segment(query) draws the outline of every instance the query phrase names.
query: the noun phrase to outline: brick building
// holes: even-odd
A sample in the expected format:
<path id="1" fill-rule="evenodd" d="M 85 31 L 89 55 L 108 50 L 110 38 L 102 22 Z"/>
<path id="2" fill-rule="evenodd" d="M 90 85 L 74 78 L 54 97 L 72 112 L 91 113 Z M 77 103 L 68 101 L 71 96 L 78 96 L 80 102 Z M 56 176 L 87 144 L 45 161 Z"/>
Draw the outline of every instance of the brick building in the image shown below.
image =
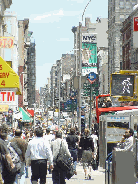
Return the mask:
<path id="1" fill-rule="evenodd" d="M 123 23 L 123 26 L 121 30 L 120 29 L 122 36 L 121 35 L 122 41 L 122 69 L 125 70 L 138 70 L 138 32 L 134 31 L 134 17 L 137 17 L 138 19 L 138 6 L 129 16 Z"/>

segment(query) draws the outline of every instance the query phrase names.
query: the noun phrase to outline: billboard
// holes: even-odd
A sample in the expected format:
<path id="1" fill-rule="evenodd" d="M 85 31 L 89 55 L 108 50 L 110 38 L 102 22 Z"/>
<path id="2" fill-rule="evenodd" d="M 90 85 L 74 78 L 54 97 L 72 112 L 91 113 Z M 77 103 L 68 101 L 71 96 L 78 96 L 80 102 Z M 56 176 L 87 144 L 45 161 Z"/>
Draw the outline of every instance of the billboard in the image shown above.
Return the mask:
<path id="1" fill-rule="evenodd" d="M 116 74 L 112 74 L 111 77 L 111 89 L 110 87 L 111 93 L 110 91 L 111 96 L 128 96 L 132 97 L 134 92 L 134 75 L 130 75 Z"/>
<path id="2" fill-rule="evenodd" d="M 90 72 L 94 72 L 97 73 L 97 66 L 96 68 L 97 60 L 97 34 L 95 33 L 83 33 L 82 36 L 82 75 L 84 76 L 90 73 Z"/>

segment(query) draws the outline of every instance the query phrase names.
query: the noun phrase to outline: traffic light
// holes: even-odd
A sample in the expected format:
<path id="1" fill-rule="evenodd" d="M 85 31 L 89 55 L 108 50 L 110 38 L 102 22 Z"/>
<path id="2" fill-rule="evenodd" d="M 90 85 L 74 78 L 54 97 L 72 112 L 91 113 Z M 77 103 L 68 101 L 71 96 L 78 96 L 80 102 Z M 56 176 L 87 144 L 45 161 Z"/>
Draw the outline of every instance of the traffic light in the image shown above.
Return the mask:
<path id="1" fill-rule="evenodd" d="M 110 92 L 111 96 L 128 96 L 132 97 L 134 92 L 134 75 L 118 74 L 112 74 L 111 77 Z"/>

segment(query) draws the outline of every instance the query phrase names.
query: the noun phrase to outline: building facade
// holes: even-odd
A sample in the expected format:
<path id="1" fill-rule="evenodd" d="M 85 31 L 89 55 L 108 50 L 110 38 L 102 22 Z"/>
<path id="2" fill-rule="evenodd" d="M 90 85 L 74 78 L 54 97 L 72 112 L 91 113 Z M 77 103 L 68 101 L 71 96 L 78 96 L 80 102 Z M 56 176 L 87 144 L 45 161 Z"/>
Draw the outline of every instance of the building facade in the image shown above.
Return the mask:
<path id="1" fill-rule="evenodd" d="M 35 43 L 31 43 L 29 48 L 27 50 L 27 94 L 28 108 L 33 108 L 33 104 L 34 104 L 36 100 L 35 97 L 36 79 L 36 54 Z"/>
<path id="2" fill-rule="evenodd" d="M 18 60 L 19 64 L 18 69 L 18 73 L 20 80 L 22 88 L 22 95 L 18 96 L 18 101 L 19 107 L 24 107 L 22 106 L 26 107 L 28 106 L 27 95 L 27 48 L 30 46 L 30 42 L 28 42 L 28 35 L 29 23 L 29 19 L 25 19 L 23 20 L 19 20 L 18 23 Z"/>
<path id="3" fill-rule="evenodd" d="M 110 77 L 112 73 L 119 72 L 120 68 L 120 67 L 122 64 L 122 44 L 120 40 L 121 40 L 121 34 L 120 30 L 122 27 L 122 23 L 130 14 L 133 10 L 133 7 L 137 4 L 137 0 L 108 0 L 108 49 L 108 71 L 109 69 L 108 76 L 109 81 L 108 85 L 108 89 L 109 91 L 110 81 Z"/>
<path id="4" fill-rule="evenodd" d="M 122 67 L 123 70 L 138 70 L 138 33 L 136 30 L 135 32 L 134 23 L 136 21 L 137 24 L 138 18 L 138 6 L 123 23 L 122 29 L 120 30 L 122 35 Z M 135 20 L 133 19 L 137 19 Z"/>
<path id="5" fill-rule="evenodd" d="M 99 77 L 99 94 L 107 94 L 108 92 L 108 47 L 106 48 L 103 47 L 102 49 L 101 47 L 97 54 L 98 71 Z"/>
<path id="6" fill-rule="evenodd" d="M 57 82 L 57 65 L 55 64 L 54 63 L 52 67 L 51 68 L 50 75 L 50 79 L 51 85 L 50 83 L 51 92 L 50 97 L 51 95 L 51 107 L 54 107 L 56 105 L 55 102 L 55 97 Z"/>

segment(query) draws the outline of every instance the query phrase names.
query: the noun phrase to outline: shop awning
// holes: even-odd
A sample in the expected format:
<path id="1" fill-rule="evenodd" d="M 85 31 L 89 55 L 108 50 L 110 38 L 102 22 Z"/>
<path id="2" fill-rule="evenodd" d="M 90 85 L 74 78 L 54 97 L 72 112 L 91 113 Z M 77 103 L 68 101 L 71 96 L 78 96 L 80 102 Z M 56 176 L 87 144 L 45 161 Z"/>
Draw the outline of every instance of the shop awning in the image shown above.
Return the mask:
<path id="1" fill-rule="evenodd" d="M 27 110 L 32 117 L 34 116 L 34 110 L 31 110 L 27 109 Z"/>
<path id="2" fill-rule="evenodd" d="M 0 59 L 0 89 L 4 90 L 7 89 L 9 90 L 9 88 L 13 89 L 12 88 L 16 89 L 16 93 L 17 95 L 21 95 L 21 88 L 19 76 L 16 73 L 6 62 L 6 60 L 5 62 L 1 56 Z"/>
<path id="3" fill-rule="evenodd" d="M 22 114 L 23 119 L 21 120 L 24 122 L 31 122 L 32 120 L 27 113 L 22 107 L 19 107 L 19 110 Z"/>

